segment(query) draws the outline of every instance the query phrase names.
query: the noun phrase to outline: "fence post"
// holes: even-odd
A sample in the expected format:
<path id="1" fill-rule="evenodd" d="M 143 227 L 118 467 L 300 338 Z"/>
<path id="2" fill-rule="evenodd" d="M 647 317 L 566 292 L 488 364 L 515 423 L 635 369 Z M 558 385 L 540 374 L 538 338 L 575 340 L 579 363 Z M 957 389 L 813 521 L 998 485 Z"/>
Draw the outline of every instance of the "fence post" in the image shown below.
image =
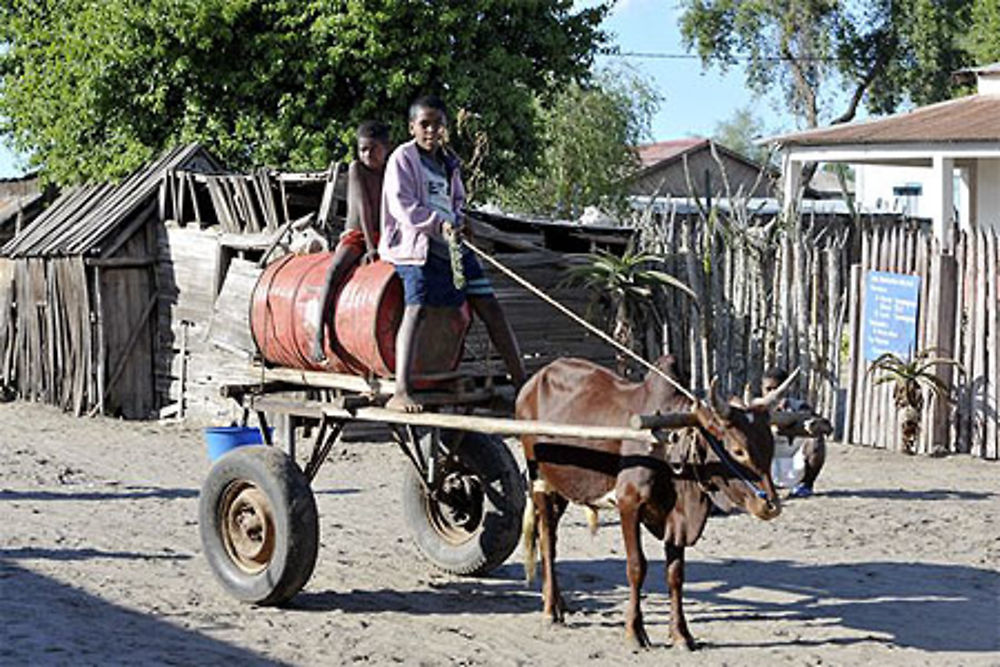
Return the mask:
<path id="1" fill-rule="evenodd" d="M 860 441 L 856 424 L 856 420 L 861 418 L 856 403 L 863 394 L 863 389 L 866 369 L 861 358 L 863 352 L 860 348 L 862 266 L 854 263 L 850 268 L 849 299 L 849 334 L 848 379 L 845 420 L 842 431 L 839 436 L 842 440 L 856 443 Z"/>
<path id="2" fill-rule="evenodd" d="M 955 314 L 957 278 L 957 263 L 953 255 L 941 251 L 932 253 L 930 271 L 931 288 L 934 292 L 931 301 L 935 308 L 933 316 L 928 322 L 931 326 L 929 345 L 937 349 L 936 355 L 948 358 L 954 357 L 956 332 L 950 323 L 954 322 Z M 931 451 L 937 448 L 949 449 L 949 402 L 932 395 L 931 400 L 930 443 Z M 938 364 L 935 372 L 950 390 L 952 384 L 952 367 Z"/>

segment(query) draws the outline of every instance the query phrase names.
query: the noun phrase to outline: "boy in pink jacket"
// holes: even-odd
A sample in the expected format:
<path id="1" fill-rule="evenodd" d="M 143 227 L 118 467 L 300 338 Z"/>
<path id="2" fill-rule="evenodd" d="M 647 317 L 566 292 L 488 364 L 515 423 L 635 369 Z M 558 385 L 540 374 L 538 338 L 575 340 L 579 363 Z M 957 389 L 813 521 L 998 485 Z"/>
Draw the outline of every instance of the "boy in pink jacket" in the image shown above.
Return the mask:
<path id="1" fill-rule="evenodd" d="M 462 264 L 466 285 L 464 289 L 455 289 L 445 233 L 465 233 L 463 211 L 465 196 L 457 157 L 443 145 L 447 119 L 445 106 L 438 97 L 424 96 L 415 101 L 409 108 L 409 127 L 412 140 L 396 148 L 387 161 L 382 194 L 382 231 L 378 247 L 380 258 L 393 264 L 403 284 L 405 307 L 396 342 L 396 392 L 385 407 L 412 413 L 423 409 L 411 393 L 411 366 L 415 355 L 414 344 L 419 323 L 426 314 L 426 306 L 460 306 L 466 298 L 472 309 L 483 321 L 491 339 L 503 358 L 516 389 L 522 385 L 526 375 L 516 338 L 477 259 L 462 245 Z"/>

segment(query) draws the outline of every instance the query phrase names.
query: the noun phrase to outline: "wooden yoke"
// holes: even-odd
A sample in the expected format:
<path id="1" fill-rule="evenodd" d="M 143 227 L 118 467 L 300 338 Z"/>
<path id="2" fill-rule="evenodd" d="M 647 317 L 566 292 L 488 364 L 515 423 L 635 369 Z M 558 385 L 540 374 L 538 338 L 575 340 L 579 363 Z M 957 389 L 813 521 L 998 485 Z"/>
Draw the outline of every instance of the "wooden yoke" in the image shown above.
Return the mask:
<path id="1" fill-rule="evenodd" d="M 832 426 L 828 420 L 810 411 L 776 411 L 771 413 L 771 423 L 778 428 L 782 435 L 805 436 L 816 437 L 832 433 Z M 701 423 L 698 418 L 696 409 L 688 412 L 674 412 L 662 414 L 642 415 L 634 414 L 630 419 L 629 426 L 634 429 L 659 430 L 667 430 L 700 426 Z"/>
<path id="2" fill-rule="evenodd" d="M 688 412 L 674 412 L 662 414 L 644 415 L 634 414 L 631 416 L 629 424 L 631 428 L 638 429 L 663 429 L 668 430 L 682 428 L 694 427 L 700 425 L 694 411 Z"/>

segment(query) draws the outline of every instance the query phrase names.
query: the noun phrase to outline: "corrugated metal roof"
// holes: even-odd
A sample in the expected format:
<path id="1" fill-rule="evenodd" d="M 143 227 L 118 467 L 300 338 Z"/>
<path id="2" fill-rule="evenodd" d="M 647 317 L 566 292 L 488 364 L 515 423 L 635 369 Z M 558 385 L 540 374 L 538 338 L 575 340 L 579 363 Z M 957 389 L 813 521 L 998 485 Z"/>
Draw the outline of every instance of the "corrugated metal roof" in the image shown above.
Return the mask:
<path id="1" fill-rule="evenodd" d="M 841 145 L 911 143 L 955 143 L 1000 141 L 1000 95 L 973 95 L 939 103 L 882 118 L 783 135 L 766 139 L 767 143 L 774 142 L 787 146 Z"/>
<path id="2" fill-rule="evenodd" d="M 8 257 L 49 256 L 66 256 L 99 252 L 102 243 L 123 224 L 157 199 L 163 174 L 168 170 L 190 168 L 191 163 L 201 160 L 213 170 L 222 171 L 221 165 L 196 142 L 170 150 L 117 185 L 107 183 L 78 187 L 66 191 L 45 211 L 0 250 L 0 255 Z"/>
<path id="3" fill-rule="evenodd" d="M 708 145 L 709 139 L 698 137 L 693 137 L 684 139 L 664 141 L 639 146 L 637 149 L 640 161 L 644 168 L 652 166 L 666 160 L 678 157 L 682 154 L 697 148 Z"/>

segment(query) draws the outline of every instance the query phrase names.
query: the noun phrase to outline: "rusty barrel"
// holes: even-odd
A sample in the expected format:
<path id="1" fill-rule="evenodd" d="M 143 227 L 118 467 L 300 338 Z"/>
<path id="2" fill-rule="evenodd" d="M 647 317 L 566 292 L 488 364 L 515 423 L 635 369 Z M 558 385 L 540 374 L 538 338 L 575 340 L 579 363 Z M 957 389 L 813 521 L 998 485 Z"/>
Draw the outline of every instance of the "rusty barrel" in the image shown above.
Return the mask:
<path id="1" fill-rule="evenodd" d="M 289 255 L 269 265 L 259 278 L 252 295 L 250 320 L 253 338 L 264 359 L 272 364 L 308 370 L 327 370 L 362 375 L 391 376 L 395 369 L 395 338 L 404 308 L 402 286 L 391 264 L 379 261 L 357 266 L 334 290 L 333 306 L 325 313 L 320 313 L 323 288 L 333 252 L 304 255 Z M 467 305 L 460 308 L 432 309 L 419 328 L 414 372 L 418 375 L 454 370 L 460 360 L 470 320 Z M 325 361 L 312 361 L 311 351 L 321 316 L 331 324 L 324 339 Z"/>

